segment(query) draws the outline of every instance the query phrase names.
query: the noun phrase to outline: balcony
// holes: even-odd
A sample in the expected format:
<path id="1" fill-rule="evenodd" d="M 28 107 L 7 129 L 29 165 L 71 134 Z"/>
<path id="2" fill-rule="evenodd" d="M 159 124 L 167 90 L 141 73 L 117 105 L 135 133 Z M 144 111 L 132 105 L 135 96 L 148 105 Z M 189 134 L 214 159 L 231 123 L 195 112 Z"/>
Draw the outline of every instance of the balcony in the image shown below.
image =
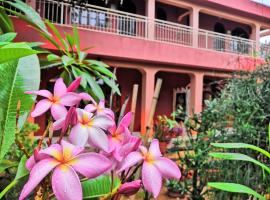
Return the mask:
<path id="1" fill-rule="evenodd" d="M 148 40 L 152 40 L 165 43 L 188 46 L 190 47 L 237 54 L 252 56 L 255 52 L 259 50 L 256 41 L 219 33 L 202 29 L 195 29 L 191 27 L 161 20 L 150 21 L 147 17 L 140 15 L 133 14 L 111 9 L 91 5 L 87 4 L 82 7 L 78 6 L 73 6 L 70 4 L 64 2 L 60 2 L 52 0 L 41 0 L 37 2 L 36 9 L 44 19 L 48 19 L 54 23 L 61 25 L 65 25 L 69 26 L 76 25 L 80 27 L 94 31 L 104 32 L 112 34 Z M 154 27 L 154 34 L 151 34 L 151 30 L 150 27 Z M 154 37 L 150 37 L 150 35 L 154 35 Z"/>

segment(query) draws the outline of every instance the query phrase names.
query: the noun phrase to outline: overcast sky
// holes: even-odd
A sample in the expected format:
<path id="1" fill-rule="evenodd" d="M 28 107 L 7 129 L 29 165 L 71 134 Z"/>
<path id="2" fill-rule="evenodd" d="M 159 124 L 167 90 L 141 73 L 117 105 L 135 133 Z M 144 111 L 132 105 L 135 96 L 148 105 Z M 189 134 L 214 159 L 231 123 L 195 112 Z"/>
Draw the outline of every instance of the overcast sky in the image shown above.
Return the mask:
<path id="1" fill-rule="evenodd" d="M 270 0 L 251 0 L 253 1 L 264 4 L 268 6 L 270 6 Z"/>

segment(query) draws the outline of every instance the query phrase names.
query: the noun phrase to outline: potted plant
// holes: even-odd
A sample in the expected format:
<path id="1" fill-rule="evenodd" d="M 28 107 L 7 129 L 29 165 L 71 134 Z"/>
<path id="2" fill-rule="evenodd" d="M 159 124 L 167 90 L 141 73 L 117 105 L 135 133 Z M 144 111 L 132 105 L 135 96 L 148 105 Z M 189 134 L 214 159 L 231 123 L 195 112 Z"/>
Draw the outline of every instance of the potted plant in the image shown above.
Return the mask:
<path id="1" fill-rule="evenodd" d="M 183 186 L 184 182 L 177 181 L 175 180 L 168 180 L 166 183 L 167 191 L 167 195 L 171 197 L 176 198 L 184 199 L 187 192 L 184 185 Z"/>

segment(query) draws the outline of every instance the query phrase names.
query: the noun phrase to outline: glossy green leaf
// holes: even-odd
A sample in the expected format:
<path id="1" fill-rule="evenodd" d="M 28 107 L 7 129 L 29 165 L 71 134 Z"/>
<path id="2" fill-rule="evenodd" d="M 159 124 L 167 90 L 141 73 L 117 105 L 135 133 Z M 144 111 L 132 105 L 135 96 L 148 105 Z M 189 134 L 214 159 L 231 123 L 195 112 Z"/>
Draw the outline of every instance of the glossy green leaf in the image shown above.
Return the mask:
<path id="1" fill-rule="evenodd" d="M 86 73 L 81 71 L 81 70 L 75 67 L 72 67 L 72 73 L 73 73 L 75 78 L 79 77 L 83 78 L 81 80 L 80 86 L 81 85 L 85 90 L 87 86 Z"/>
<path id="2" fill-rule="evenodd" d="M 17 35 L 17 33 L 9 32 L 11 33 L 6 33 L 2 35 L 0 35 L 0 42 L 10 42 L 14 40 Z"/>
<path id="3" fill-rule="evenodd" d="M 95 65 L 91 65 L 91 69 L 92 68 L 97 71 L 115 80 L 116 80 L 116 78 L 115 74 L 108 69 L 103 66 L 100 65 L 100 66 Z"/>
<path id="4" fill-rule="evenodd" d="M 39 53 L 38 52 L 38 51 L 28 48 L 0 48 L 0 63 L 4 63 L 8 61 L 16 59 L 27 56 L 35 54 Z"/>
<path id="5" fill-rule="evenodd" d="M 0 6 L 0 32 L 3 33 L 14 32 L 14 28 L 12 20 L 10 18 L 5 11 L 3 7 L 2 9 Z"/>
<path id="6" fill-rule="evenodd" d="M 103 81 L 104 79 L 105 84 L 107 84 L 111 89 L 112 87 L 112 90 L 118 94 L 120 97 L 121 94 L 118 86 L 115 82 L 115 81 L 112 80 L 105 76 L 102 76 Z"/>
<path id="7" fill-rule="evenodd" d="M 259 194 L 255 191 L 248 187 L 240 184 L 232 183 L 214 182 L 210 182 L 209 181 L 208 186 L 221 190 L 229 192 L 238 193 L 242 193 L 246 194 L 251 195 L 259 199 L 260 200 L 266 200 L 266 198 L 265 198 Z"/>
<path id="8" fill-rule="evenodd" d="M 57 56 L 59 55 L 54 54 L 51 54 L 47 55 L 47 60 L 50 61 L 57 61 L 61 60 L 61 57 Z"/>
<path id="9" fill-rule="evenodd" d="M 14 161 L 6 160 L 2 160 L 0 163 L 0 175 L 2 173 L 7 169 L 18 166 L 18 163 Z"/>
<path id="10" fill-rule="evenodd" d="M 101 88 L 94 78 L 88 74 L 86 74 L 86 76 L 85 76 L 87 81 L 91 88 L 93 92 L 99 99 L 100 100 L 104 100 L 105 98 L 105 97 Z"/>
<path id="11" fill-rule="evenodd" d="M 75 26 L 73 26 L 73 31 L 74 41 L 76 46 L 77 54 L 80 55 L 80 49 L 81 51 L 80 46 L 80 40 L 78 30 L 79 29 Z"/>
<path id="12" fill-rule="evenodd" d="M 95 179 L 92 179 L 82 182 L 83 194 L 83 199 L 91 199 L 101 197 L 109 196 L 111 193 L 111 177 L 109 176 L 101 176 Z M 117 178 L 115 178 L 114 181 L 113 188 L 113 192 L 117 190 L 120 186 L 121 184 L 120 180 Z"/>
<path id="13" fill-rule="evenodd" d="M 2 159 L 9 149 L 12 143 L 14 143 L 16 127 L 16 121 L 17 107 L 19 101 L 20 103 L 20 111 L 19 116 L 23 118 L 28 114 L 34 102 L 35 97 L 30 95 L 25 94 L 25 91 L 30 90 L 38 90 L 40 81 L 40 69 L 38 57 L 36 55 L 32 55 L 20 59 L 0 64 L 0 85 L 1 89 L 0 96 L 0 103 L 2 111 L 2 115 L 0 123 L 0 160 Z"/>
<path id="14" fill-rule="evenodd" d="M 75 60 L 72 58 L 65 55 L 62 56 L 62 61 L 64 65 L 65 66 L 69 66 L 75 63 Z"/>
<path id="15" fill-rule="evenodd" d="M 23 156 L 20 161 L 15 178 L 3 191 L 1 191 L 0 195 L 0 199 L 3 198 L 6 193 L 15 186 L 16 186 L 16 185 L 20 180 L 22 178 L 26 177 L 29 173 L 29 172 L 26 168 L 25 166 L 27 159 L 25 156 Z"/>
<path id="16" fill-rule="evenodd" d="M 109 68 L 109 66 L 103 62 L 101 61 L 94 60 L 90 59 L 89 59 L 85 61 L 89 62 L 90 65 L 103 66 L 101 67 Z"/>
<path id="17" fill-rule="evenodd" d="M 215 158 L 230 160 L 234 160 L 245 161 L 251 162 L 261 167 L 270 174 L 270 168 L 264 164 L 246 155 L 239 153 L 221 153 L 213 152 L 215 153 L 210 153 L 209 155 Z"/>
<path id="18" fill-rule="evenodd" d="M 30 6 L 29 6 L 25 3 L 20 0 L 14 0 L 14 2 L 9 0 L 5 2 L 23 12 L 26 15 L 22 18 L 25 20 L 28 22 L 29 22 L 37 28 L 42 31 L 49 35 L 50 35 L 45 24 L 38 13 Z M 17 12 L 12 12 L 15 14 L 19 17 L 23 16 L 21 14 Z"/>
<path id="19" fill-rule="evenodd" d="M 254 150 L 263 154 L 269 158 L 270 158 L 270 153 L 256 146 L 244 143 L 211 143 L 212 146 L 216 147 L 229 149 L 234 148 L 241 148 L 250 149 Z"/>

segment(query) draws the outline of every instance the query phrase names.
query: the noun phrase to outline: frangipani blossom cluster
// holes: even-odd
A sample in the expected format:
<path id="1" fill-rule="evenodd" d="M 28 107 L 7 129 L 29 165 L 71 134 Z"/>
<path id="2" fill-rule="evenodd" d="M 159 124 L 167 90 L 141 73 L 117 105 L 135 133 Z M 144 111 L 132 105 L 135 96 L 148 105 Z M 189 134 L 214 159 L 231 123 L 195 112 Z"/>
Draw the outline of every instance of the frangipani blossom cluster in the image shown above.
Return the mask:
<path id="1" fill-rule="evenodd" d="M 46 178 L 51 180 L 51 188 L 55 196 L 59 200 L 82 200 L 82 195 L 81 178 L 91 179 L 103 175 L 115 174 L 121 181 L 121 185 L 115 194 L 130 195 L 134 194 L 142 187 L 149 192 L 156 198 L 161 190 L 162 182 L 162 178 L 171 178 L 180 179 L 181 175 L 179 168 L 174 162 L 162 156 L 159 149 L 159 141 L 153 140 L 148 150 L 142 143 L 141 138 L 133 135 L 128 128 L 132 118 L 132 113 L 129 112 L 121 119 L 119 124 L 115 124 L 115 117 L 113 111 L 105 107 L 105 103 L 103 100 L 98 103 L 95 102 L 91 96 L 85 93 L 75 93 L 80 84 L 81 78 L 77 78 L 68 88 L 64 83 L 62 77 L 56 80 L 53 94 L 49 91 L 45 90 L 33 91 L 28 91 L 27 94 L 38 95 L 45 97 L 37 103 L 31 115 L 33 117 L 40 116 L 50 109 L 54 122 L 50 130 L 56 131 L 61 130 L 61 134 L 65 134 L 66 139 L 59 138 L 58 143 L 50 144 L 47 148 L 41 149 L 36 149 L 34 154 L 27 161 L 26 166 L 30 173 L 29 179 L 22 191 L 19 200 L 23 200 Z M 83 109 L 79 107 L 82 100 L 89 103 Z M 136 178 L 137 180 L 132 179 L 138 170 L 142 171 L 140 176 Z M 92 148 L 92 152 L 88 151 Z"/>

